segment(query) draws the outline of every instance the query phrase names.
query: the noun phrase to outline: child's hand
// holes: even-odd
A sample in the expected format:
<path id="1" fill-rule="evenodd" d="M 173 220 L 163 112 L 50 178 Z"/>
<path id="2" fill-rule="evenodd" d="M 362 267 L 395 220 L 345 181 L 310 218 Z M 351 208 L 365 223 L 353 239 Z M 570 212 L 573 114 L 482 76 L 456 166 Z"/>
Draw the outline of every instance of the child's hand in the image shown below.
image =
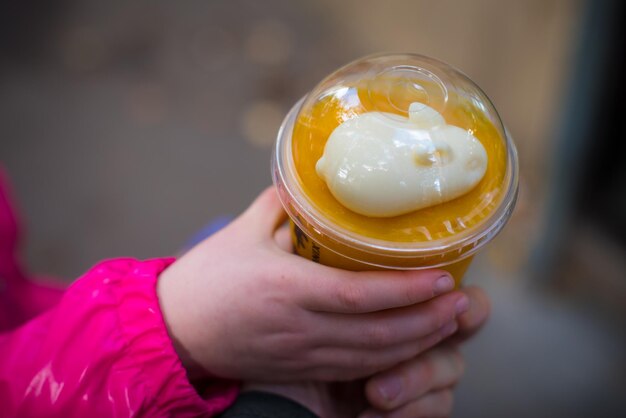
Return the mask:
<path id="1" fill-rule="evenodd" d="M 405 362 L 399 364 L 370 378 L 366 381 L 347 382 L 338 384 L 330 383 L 303 382 L 283 383 L 247 382 L 243 389 L 275 393 L 300 403 L 319 416 L 326 418 L 343 418 L 348 417 L 371 418 L 377 417 L 398 418 L 409 418 L 439 416 L 450 416 L 453 404 L 453 388 L 463 375 L 464 367 L 463 357 L 456 345 L 474 334 L 485 322 L 489 316 L 490 304 L 486 294 L 479 288 L 471 287 L 463 290 L 470 298 L 470 310 L 458 317 L 459 329 L 457 333 L 443 343 Z"/>
<path id="2" fill-rule="evenodd" d="M 318 416 L 325 418 L 344 418 L 349 417 L 370 418 L 398 418 L 443 417 L 450 416 L 452 409 L 453 393 L 451 387 L 459 381 L 463 372 L 463 360 L 459 351 L 446 345 L 436 347 L 382 374 L 388 379 L 401 379 L 404 387 L 390 398 L 383 397 L 378 393 L 374 393 L 378 408 L 368 405 L 364 394 L 362 381 L 334 383 L 314 382 L 288 382 L 280 383 L 248 382 L 243 389 L 277 394 L 301 404 Z M 374 380 L 370 379 L 366 385 L 366 391 L 371 399 L 371 390 Z"/>
<path id="3" fill-rule="evenodd" d="M 158 292 L 163 314 L 180 357 L 192 377 L 208 372 L 222 377 L 279 381 L 312 379 L 334 381 L 368 376 L 414 357 L 453 333 L 456 328 L 455 317 L 468 309 L 468 297 L 460 292 L 450 292 L 454 283 L 444 272 L 436 270 L 416 272 L 349 272 L 322 266 L 285 251 L 277 242 L 286 242 L 286 236 L 274 237 L 277 228 L 286 218 L 274 189 L 270 187 L 255 201 L 250 208 L 230 225 L 192 249 L 162 274 L 159 281 Z"/>
<path id="4" fill-rule="evenodd" d="M 490 302 L 484 291 L 476 287 L 469 287 L 462 290 L 470 297 L 470 309 L 456 319 L 460 327 L 457 333 L 439 346 L 415 358 L 411 359 L 368 379 L 365 390 L 368 401 L 377 411 L 371 409 L 359 418 L 380 417 L 394 418 L 432 416 L 448 416 L 452 413 L 453 396 L 452 389 L 463 375 L 464 365 L 462 356 L 457 347 L 460 343 L 472 336 L 485 324 L 490 312 Z"/>

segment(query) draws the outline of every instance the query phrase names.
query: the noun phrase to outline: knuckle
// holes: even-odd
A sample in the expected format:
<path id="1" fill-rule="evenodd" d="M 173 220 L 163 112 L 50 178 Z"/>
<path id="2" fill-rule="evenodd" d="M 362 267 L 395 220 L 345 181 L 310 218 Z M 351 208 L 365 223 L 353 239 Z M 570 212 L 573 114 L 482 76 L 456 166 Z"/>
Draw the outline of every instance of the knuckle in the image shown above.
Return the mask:
<path id="1" fill-rule="evenodd" d="M 362 288 L 353 283 L 349 283 L 342 286 L 337 293 L 338 301 L 341 307 L 347 311 L 353 313 L 357 313 L 363 310 L 366 300 L 366 295 Z"/>
<path id="2" fill-rule="evenodd" d="M 303 327 L 302 320 L 298 316 L 293 314 L 289 315 L 285 315 L 275 325 L 280 328 L 283 332 L 293 335 L 297 335 L 303 332 Z"/>
<path id="3" fill-rule="evenodd" d="M 428 292 L 424 290 L 424 284 L 420 281 L 418 282 L 414 281 L 410 282 L 409 280 L 410 284 L 406 286 L 404 294 L 406 298 L 406 302 L 407 306 L 423 301 L 425 297 Z M 433 295 L 431 291 L 429 295 Z"/>
<path id="4" fill-rule="evenodd" d="M 290 309 L 285 309 L 281 308 L 281 302 L 279 298 L 266 298 L 265 303 L 269 307 L 264 318 L 257 321 L 265 330 L 277 333 L 284 334 L 285 336 L 300 337 L 304 336 L 310 339 L 311 335 L 307 326 L 307 322 L 301 317 L 300 312 Z"/>

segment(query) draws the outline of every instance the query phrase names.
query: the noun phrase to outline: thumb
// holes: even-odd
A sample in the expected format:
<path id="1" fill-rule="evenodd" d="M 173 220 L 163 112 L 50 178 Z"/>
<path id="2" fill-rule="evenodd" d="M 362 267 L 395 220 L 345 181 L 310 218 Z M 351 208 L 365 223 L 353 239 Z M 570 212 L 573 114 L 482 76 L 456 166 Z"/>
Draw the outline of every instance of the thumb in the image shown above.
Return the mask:
<path id="1" fill-rule="evenodd" d="M 274 186 L 270 186 L 263 191 L 240 217 L 240 222 L 244 224 L 247 230 L 252 236 L 262 238 L 273 238 L 274 233 L 279 226 L 286 220 L 287 216 L 280 201 L 276 190 Z"/>

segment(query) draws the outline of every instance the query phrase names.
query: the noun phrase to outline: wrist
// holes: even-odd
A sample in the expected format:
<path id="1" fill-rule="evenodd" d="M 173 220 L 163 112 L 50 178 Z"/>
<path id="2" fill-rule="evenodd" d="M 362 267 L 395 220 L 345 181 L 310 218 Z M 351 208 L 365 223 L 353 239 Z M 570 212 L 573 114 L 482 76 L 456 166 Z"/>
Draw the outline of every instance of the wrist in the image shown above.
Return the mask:
<path id="1" fill-rule="evenodd" d="M 194 333 L 189 329 L 191 324 L 185 320 L 185 310 L 180 307 L 188 308 L 189 304 L 185 302 L 184 294 L 182 292 L 184 286 L 184 282 L 178 274 L 177 264 L 173 264 L 159 275 L 156 288 L 157 297 L 166 328 L 168 334 L 172 342 L 174 349 L 180 360 L 183 367 L 186 371 L 189 380 L 193 380 L 203 378 L 207 374 L 199 363 L 194 360 L 192 353 L 192 342 L 191 337 Z"/>

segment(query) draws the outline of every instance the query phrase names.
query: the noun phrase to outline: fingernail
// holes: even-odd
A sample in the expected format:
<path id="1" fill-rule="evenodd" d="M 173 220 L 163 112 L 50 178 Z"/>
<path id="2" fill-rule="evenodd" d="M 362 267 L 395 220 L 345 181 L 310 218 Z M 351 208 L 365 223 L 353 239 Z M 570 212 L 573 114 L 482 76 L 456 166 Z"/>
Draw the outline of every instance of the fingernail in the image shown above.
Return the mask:
<path id="1" fill-rule="evenodd" d="M 438 295 L 449 291 L 453 289 L 454 287 L 454 281 L 450 276 L 446 275 L 445 275 L 436 280 L 436 281 L 434 285 L 434 291 L 435 295 Z"/>
<path id="2" fill-rule="evenodd" d="M 395 376 L 391 376 L 383 379 L 378 385 L 378 391 L 386 401 L 391 401 L 395 399 L 400 393 L 402 389 L 402 384 L 401 379 Z"/>
<path id="3" fill-rule="evenodd" d="M 469 299 L 466 295 L 462 295 L 457 301 L 455 306 L 457 314 L 461 314 L 465 312 L 469 309 Z"/>

